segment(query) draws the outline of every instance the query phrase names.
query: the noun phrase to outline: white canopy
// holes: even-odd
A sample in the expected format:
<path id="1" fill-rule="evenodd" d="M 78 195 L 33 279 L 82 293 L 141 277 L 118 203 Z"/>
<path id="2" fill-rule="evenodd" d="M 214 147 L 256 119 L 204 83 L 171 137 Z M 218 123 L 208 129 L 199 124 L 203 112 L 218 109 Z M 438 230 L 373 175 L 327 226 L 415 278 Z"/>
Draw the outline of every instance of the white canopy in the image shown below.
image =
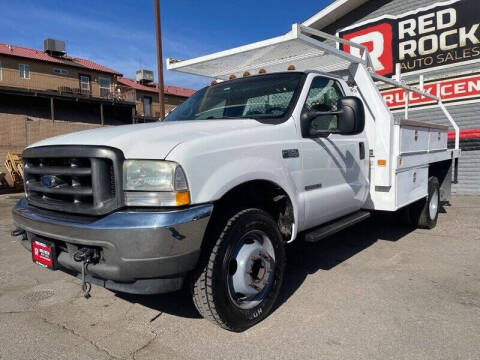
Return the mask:
<path id="1" fill-rule="evenodd" d="M 328 72 L 346 70 L 352 61 L 366 63 L 360 58 L 339 50 L 333 45 L 332 41 L 338 42 L 339 38 L 333 37 L 326 42 L 320 42 L 314 38 L 316 30 L 298 24 L 294 24 L 291 31 L 284 35 L 224 51 L 184 61 L 172 59 L 167 59 L 167 69 L 182 72 L 218 79 L 227 80 L 232 74 L 241 78 L 246 71 L 253 75 L 258 73 L 260 69 L 264 69 L 267 73 L 273 72 L 286 71 L 291 64 L 298 70 L 316 70 Z M 364 47 L 360 45 L 352 44 L 359 49 L 359 55 Z M 327 34 L 321 33 L 322 38 Z"/>

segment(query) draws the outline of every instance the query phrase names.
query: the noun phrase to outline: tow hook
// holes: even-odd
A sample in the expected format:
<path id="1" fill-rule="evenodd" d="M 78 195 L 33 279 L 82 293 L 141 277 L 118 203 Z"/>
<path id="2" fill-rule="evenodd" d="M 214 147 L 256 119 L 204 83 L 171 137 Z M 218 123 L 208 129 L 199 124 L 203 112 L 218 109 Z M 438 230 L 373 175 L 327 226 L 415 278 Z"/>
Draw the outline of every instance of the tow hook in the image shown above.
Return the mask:
<path id="1" fill-rule="evenodd" d="M 85 277 L 87 270 L 88 265 L 97 261 L 100 256 L 97 250 L 92 248 L 86 248 L 84 247 L 75 252 L 73 256 L 74 261 L 78 262 L 82 262 L 82 289 L 84 297 L 87 299 L 91 297 L 90 293 L 91 289 L 91 283 L 87 282 Z"/>
<path id="2" fill-rule="evenodd" d="M 17 237 L 22 235 L 25 234 L 25 230 L 20 228 L 17 228 L 11 232 L 11 236 L 13 237 Z"/>

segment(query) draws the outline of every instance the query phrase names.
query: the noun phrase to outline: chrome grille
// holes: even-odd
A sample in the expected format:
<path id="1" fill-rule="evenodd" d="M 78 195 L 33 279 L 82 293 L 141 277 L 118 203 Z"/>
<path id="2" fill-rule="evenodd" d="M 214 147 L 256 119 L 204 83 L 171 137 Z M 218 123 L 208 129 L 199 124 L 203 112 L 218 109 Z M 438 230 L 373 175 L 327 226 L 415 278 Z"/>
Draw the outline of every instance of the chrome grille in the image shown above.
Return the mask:
<path id="1" fill-rule="evenodd" d="M 119 193 L 119 182 L 121 178 L 121 168 L 124 156 L 118 150 L 106 148 L 71 146 L 52 146 L 26 149 L 23 156 L 24 164 L 25 189 L 29 203 L 38 207 L 70 213 L 77 213 L 91 215 L 101 215 L 112 211 L 122 206 L 122 198 Z"/>

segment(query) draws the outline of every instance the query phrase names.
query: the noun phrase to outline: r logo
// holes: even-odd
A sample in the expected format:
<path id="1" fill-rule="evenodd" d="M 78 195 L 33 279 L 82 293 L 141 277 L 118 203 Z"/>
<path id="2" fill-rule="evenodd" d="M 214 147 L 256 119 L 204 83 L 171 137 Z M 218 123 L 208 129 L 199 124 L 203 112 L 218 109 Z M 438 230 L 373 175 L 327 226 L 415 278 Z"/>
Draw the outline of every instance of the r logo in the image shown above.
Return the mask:
<path id="1" fill-rule="evenodd" d="M 347 40 L 366 46 L 368 49 L 374 66 L 377 73 L 381 75 L 393 74 L 394 62 L 392 47 L 392 25 L 388 23 L 383 23 L 381 24 L 368 27 L 350 33 L 346 32 L 342 33 L 341 37 Z M 360 49 L 345 45 L 343 50 L 356 56 L 360 56 Z"/>

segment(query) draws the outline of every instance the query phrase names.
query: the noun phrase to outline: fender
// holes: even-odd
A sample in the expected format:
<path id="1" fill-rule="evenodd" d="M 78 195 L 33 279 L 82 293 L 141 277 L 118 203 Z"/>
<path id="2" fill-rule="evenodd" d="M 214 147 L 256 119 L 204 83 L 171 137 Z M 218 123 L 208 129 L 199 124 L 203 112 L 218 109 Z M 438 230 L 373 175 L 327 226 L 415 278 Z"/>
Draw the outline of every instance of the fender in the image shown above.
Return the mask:
<path id="1" fill-rule="evenodd" d="M 302 163 L 300 158 L 283 159 L 282 154 L 282 149 L 298 147 L 297 132 L 292 118 L 282 124 L 274 125 L 261 124 L 253 121 L 249 127 L 219 134 L 211 134 L 181 143 L 170 152 L 165 159 L 178 162 L 185 171 L 189 187 L 192 205 L 213 202 L 219 199 L 229 191 L 237 186 L 249 181 L 260 180 L 268 181 L 277 185 L 284 190 L 290 198 L 294 212 L 295 225 L 292 234 L 294 239 L 304 217 L 304 201 L 300 196 L 301 192 L 295 186 L 300 180 L 294 181 L 293 176 L 301 176 Z"/>
<path id="2" fill-rule="evenodd" d="M 282 189 L 289 197 L 293 207 L 295 225 L 292 234 L 292 240 L 296 237 L 299 226 L 299 221 L 304 218 L 303 211 L 305 206 L 299 206 L 299 198 L 295 189 L 293 180 L 280 162 L 276 162 L 268 159 L 264 159 L 245 157 L 246 158 L 237 159 L 217 168 L 208 178 L 205 178 L 197 192 L 192 196 L 192 200 L 196 203 L 202 203 L 210 201 L 215 201 L 219 199 L 232 189 L 246 182 L 257 180 L 263 180 L 274 184 Z M 256 165 L 252 169 L 252 164 Z"/>

